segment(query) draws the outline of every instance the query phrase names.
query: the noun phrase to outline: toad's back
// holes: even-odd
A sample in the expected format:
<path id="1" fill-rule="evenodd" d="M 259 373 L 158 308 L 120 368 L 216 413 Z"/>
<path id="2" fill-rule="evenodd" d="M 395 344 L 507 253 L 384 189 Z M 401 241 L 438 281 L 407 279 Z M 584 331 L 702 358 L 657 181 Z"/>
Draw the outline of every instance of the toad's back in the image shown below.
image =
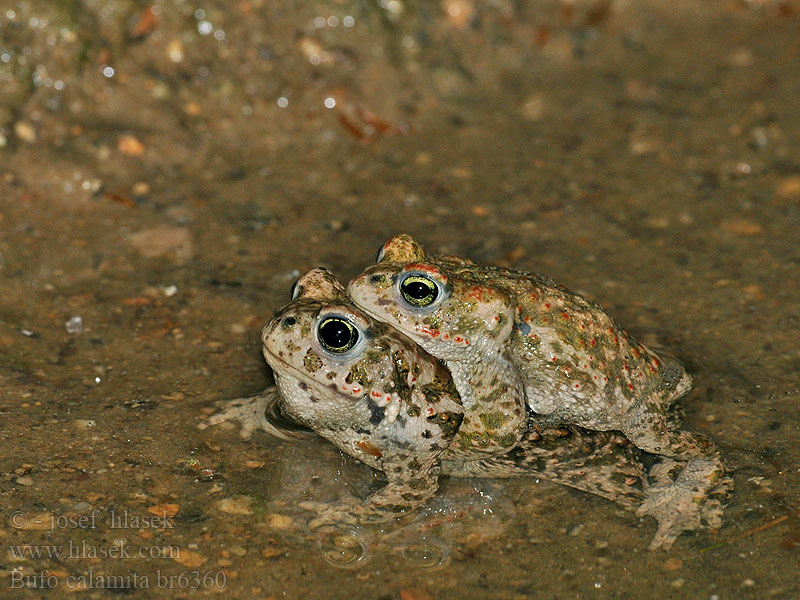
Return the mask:
<path id="1" fill-rule="evenodd" d="M 660 356 L 628 335 L 601 307 L 545 277 L 511 269 L 479 265 L 459 259 L 442 258 L 442 265 L 464 281 L 505 291 L 516 311 L 514 327 L 509 346 L 510 358 L 522 375 L 528 404 L 535 413 L 548 416 L 548 421 L 568 420 L 595 429 L 615 428 L 624 414 L 644 403 L 654 404 L 653 408 L 664 408 L 690 388 L 691 378 L 675 359 Z"/>

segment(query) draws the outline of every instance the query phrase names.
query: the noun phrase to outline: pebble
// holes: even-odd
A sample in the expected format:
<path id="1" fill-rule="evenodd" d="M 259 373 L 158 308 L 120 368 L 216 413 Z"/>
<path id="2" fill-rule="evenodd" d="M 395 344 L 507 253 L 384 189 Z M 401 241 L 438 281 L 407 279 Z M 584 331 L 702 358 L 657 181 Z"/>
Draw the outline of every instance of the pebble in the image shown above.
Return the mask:
<path id="1" fill-rule="evenodd" d="M 442 7 L 445 13 L 447 21 L 452 25 L 459 29 L 463 29 L 469 25 L 475 14 L 475 9 L 473 3 L 467 0 L 442 0 Z"/>
<path id="2" fill-rule="evenodd" d="M 27 486 L 31 486 L 34 484 L 34 480 L 29 476 L 24 476 L 16 479 L 15 481 L 18 485 Z"/>
<path id="3" fill-rule="evenodd" d="M 117 148 L 123 155 L 137 157 L 143 155 L 145 150 L 144 144 L 133 135 L 123 135 L 118 138 L 117 144 Z"/>
<path id="4" fill-rule="evenodd" d="M 74 316 L 65 321 L 65 328 L 67 332 L 72 334 L 81 333 L 83 329 L 82 317 L 78 316 Z"/>
<path id="5" fill-rule="evenodd" d="M 141 181 L 133 184 L 131 190 L 134 196 L 143 196 L 147 195 L 150 191 L 150 185 L 146 182 Z"/>
<path id="6" fill-rule="evenodd" d="M 421 588 L 408 588 L 400 591 L 400 600 L 434 600 L 433 596 L 425 589 Z"/>
<path id="7" fill-rule="evenodd" d="M 333 62 L 334 57 L 331 53 L 325 50 L 319 40 L 306 36 L 297 41 L 300 51 L 303 55 L 312 65 L 316 65 Z"/>
<path id="8" fill-rule="evenodd" d="M 786 177 L 781 179 L 778 183 L 776 194 L 780 199 L 791 199 L 800 198 L 800 175 Z"/>
<path id="9" fill-rule="evenodd" d="M 176 556 L 172 557 L 179 563 L 188 568 L 195 568 L 204 564 L 208 559 L 203 555 L 198 552 L 190 550 L 185 550 L 181 548 Z"/>
<path id="10" fill-rule="evenodd" d="M 184 227 L 157 226 L 152 228 L 142 230 L 131 234 L 127 240 L 144 256 L 148 258 L 154 258 L 172 254 L 177 260 L 188 260 L 193 254 L 193 248 L 190 231 Z"/>
<path id="11" fill-rule="evenodd" d="M 166 49 L 167 55 L 172 62 L 178 63 L 182 61 L 185 53 L 183 43 L 178 39 L 172 39 L 167 45 Z"/>
<path id="12" fill-rule="evenodd" d="M 48 512 L 35 513 L 28 515 L 24 515 L 24 519 L 17 520 L 17 515 L 21 515 L 24 513 L 19 512 L 13 513 L 9 521 L 14 528 L 25 530 L 45 531 L 51 529 L 52 514 Z"/>
<path id="13" fill-rule="evenodd" d="M 253 514 L 252 508 L 253 500 L 250 496 L 235 496 L 233 497 L 223 498 L 215 503 L 216 508 L 222 512 L 227 514 L 240 515 L 249 515 Z"/>
<path id="14" fill-rule="evenodd" d="M 35 143 L 37 139 L 37 135 L 34 126 L 26 121 L 19 121 L 14 124 L 14 132 L 19 139 L 27 143 Z"/>
<path id="15" fill-rule="evenodd" d="M 669 583 L 672 588 L 679 589 L 685 584 L 685 579 L 681 578 L 676 578 Z"/>
<path id="16" fill-rule="evenodd" d="M 672 571 L 679 570 L 682 566 L 682 560 L 675 558 L 669 558 L 664 561 L 663 566 L 664 570 Z"/>
<path id="17" fill-rule="evenodd" d="M 155 505 L 148 507 L 148 512 L 154 515 L 165 518 L 175 516 L 179 512 L 180 508 L 178 504 L 170 503 L 161 504 Z"/>
<path id="18" fill-rule="evenodd" d="M 520 110 L 520 112 L 523 118 L 529 121 L 538 121 L 544 117 L 546 105 L 544 96 L 540 94 L 535 94 L 526 99 Z"/>
<path id="19" fill-rule="evenodd" d="M 261 554 L 264 558 L 271 559 L 276 558 L 281 556 L 285 553 L 285 549 L 283 549 L 276 547 L 266 548 L 262 549 Z"/>
<path id="20" fill-rule="evenodd" d="M 721 229 L 727 233 L 742 236 L 757 236 L 763 234 L 763 227 L 759 224 L 752 221 L 745 220 L 736 220 L 724 221 L 721 225 Z"/>
<path id="21" fill-rule="evenodd" d="M 266 520 L 269 526 L 274 529 L 281 530 L 289 529 L 293 524 L 293 519 L 287 516 L 279 514 L 269 514 Z"/>
<path id="22" fill-rule="evenodd" d="M 197 116 L 201 114 L 201 105 L 194 101 L 186 103 L 183 107 L 185 113 L 191 116 Z"/>

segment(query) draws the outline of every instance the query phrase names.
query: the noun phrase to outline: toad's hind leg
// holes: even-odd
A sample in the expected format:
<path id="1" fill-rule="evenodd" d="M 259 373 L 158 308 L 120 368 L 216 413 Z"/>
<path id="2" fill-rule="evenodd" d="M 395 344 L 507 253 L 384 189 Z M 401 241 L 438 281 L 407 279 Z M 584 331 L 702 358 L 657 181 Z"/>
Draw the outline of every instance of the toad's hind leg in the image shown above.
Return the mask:
<path id="1" fill-rule="evenodd" d="M 658 531 L 651 544 L 650 549 L 662 548 L 669 549 L 677 537 L 684 531 L 708 527 L 717 528 L 721 526 L 723 511 L 733 487 L 733 480 L 728 476 L 718 450 L 712 442 L 703 436 L 669 428 L 667 416 L 661 412 L 646 412 L 644 406 L 622 426 L 623 433 L 638 447 L 650 453 L 668 457 L 652 468 L 649 474 L 654 483 L 645 490 L 646 499 L 636 513 L 641 516 L 650 515 L 658 520 Z"/>
<path id="2" fill-rule="evenodd" d="M 640 452 L 620 436 L 609 432 L 587 432 L 575 427 L 567 429 L 548 429 L 540 433 L 535 431 L 529 432 L 514 450 L 503 456 L 471 461 L 442 460 L 442 473 L 454 476 L 478 476 L 504 478 L 523 476 L 534 476 L 596 495 L 617 503 L 630 510 L 637 510 L 644 498 L 643 486 L 646 472 L 640 460 Z"/>
<path id="3" fill-rule="evenodd" d="M 668 550 L 679 535 L 684 531 L 705 528 L 719 528 L 722 523 L 722 515 L 733 488 L 733 480 L 726 475 L 721 460 L 695 458 L 686 463 L 680 463 L 667 458 L 652 467 L 649 475 L 652 480 L 645 491 L 646 499 L 636 512 L 640 516 L 650 515 L 658 521 L 658 530 L 650 545 L 650 550 L 661 548 Z M 672 477 L 677 470 L 677 476 Z"/>
<path id="4" fill-rule="evenodd" d="M 714 458 L 719 459 L 719 452 L 713 443 L 703 436 L 691 433 L 687 431 L 672 429 L 666 412 L 653 405 L 645 402 L 627 416 L 620 428 L 623 434 L 635 445 L 642 450 L 652 454 L 666 456 L 680 460 L 687 460 L 695 457 Z"/>

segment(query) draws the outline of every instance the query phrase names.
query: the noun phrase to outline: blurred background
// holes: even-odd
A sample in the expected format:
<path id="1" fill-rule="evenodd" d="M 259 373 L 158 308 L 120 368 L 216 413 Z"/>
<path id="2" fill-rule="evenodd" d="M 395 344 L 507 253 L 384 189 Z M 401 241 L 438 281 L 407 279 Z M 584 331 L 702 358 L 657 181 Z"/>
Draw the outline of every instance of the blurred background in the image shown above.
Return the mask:
<path id="1" fill-rule="evenodd" d="M 513 0 L 205 1 L 0 0 L 0 459 L 2 514 L 75 515 L 170 506 L 177 524 L 173 530 L 60 528 L 54 532 L 0 525 L 2 544 L 89 543 L 177 544 L 188 559 L 125 560 L 7 559 L 0 572 L 57 573 L 59 595 L 69 574 L 150 574 L 150 585 L 125 588 L 142 598 L 191 593 L 174 584 L 157 591 L 155 573 L 226 573 L 226 586 L 197 589 L 243 597 L 394 598 L 796 598 L 800 593 L 793 565 L 800 550 L 798 433 L 800 297 L 800 5 L 797 1 Z M 297 500 L 367 494 L 382 479 L 317 441 L 240 440 L 234 429 L 194 430 L 216 401 L 257 392 L 272 381 L 260 355 L 259 331 L 299 274 L 316 265 L 330 266 L 345 282 L 374 260 L 379 245 L 399 231 L 415 235 L 428 250 L 545 274 L 603 304 L 619 323 L 646 343 L 667 347 L 690 367 L 697 387 L 686 402 L 686 428 L 710 435 L 736 470 L 737 490 L 721 531 L 684 534 L 668 554 L 645 551 L 655 526 L 603 501 L 541 482 L 447 480 L 422 524 L 399 542 L 368 541 L 368 560 L 351 570 L 336 569 L 305 525 Z M 43 590 L 29 585 L 9 597 L 39 598 Z M 104 590 L 86 583 L 84 597 L 101 597 Z"/>

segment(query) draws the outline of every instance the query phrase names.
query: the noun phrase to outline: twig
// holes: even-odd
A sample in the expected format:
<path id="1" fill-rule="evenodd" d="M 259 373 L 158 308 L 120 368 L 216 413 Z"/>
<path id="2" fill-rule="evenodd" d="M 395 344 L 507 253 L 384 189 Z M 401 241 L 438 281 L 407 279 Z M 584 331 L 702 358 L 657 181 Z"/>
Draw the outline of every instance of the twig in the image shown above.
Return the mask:
<path id="1" fill-rule="evenodd" d="M 789 519 L 789 515 L 784 515 L 771 521 L 758 526 L 747 531 L 742 534 L 727 541 L 723 542 L 701 549 L 700 553 L 723 547 L 727 545 L 731 545 L 741 540 L 761 532 L 772 527 L 776 526 Z"/>

